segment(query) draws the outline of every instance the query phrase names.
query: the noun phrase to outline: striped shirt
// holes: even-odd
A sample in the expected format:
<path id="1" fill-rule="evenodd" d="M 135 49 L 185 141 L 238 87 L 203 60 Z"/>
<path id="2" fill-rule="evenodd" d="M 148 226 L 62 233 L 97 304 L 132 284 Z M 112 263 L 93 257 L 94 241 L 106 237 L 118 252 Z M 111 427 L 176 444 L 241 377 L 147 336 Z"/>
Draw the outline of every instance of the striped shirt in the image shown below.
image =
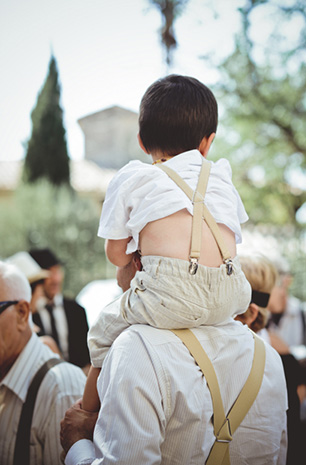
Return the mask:
<path id="1" fill-rule="evenodd" d="M 94 433 L 94 443 L 85 439 L 76 442 L 70 449 L 65 460 L 66 465 L 90 464 L 97 465 L 141 465 L 193 465 L 204 464 L 215 439 L 212 422 L 213 410 L 210 392 L 200 370 L 184 345 L 172 332 L 143 325 L 133 325 L 122 333 L 113 344 L 104 362 L 97 384 L 101 404 L 101 408 Z M 281 359 L 272 347 L 266 344 L 266 364 L 262 386 L 255 401 L 236 432 L 230 445 L 230 465 L 286 465 L 286 419 L 287 399 L 285 379 Z M 201 326 L 192 330 L 209 356 L 216 372 L 226 413 L 237 397 L 249 374 L 253 359 L 254 339 L 247 327 L 238 322 L 232 320 L 216 326 Z"/>
<path id="2" fill-rule="evenodd" d="M 32 422 L 30 442 L 30 465 L 54 465 L 61 464 L 60 456 L 62 449 L 59 438 L 60 432 L 60 422 L 69 407 L 82 396 L 86 378 L 82 370 L 74 365 L 64 362 L 49 370 L 42 382 L 38 392 Z M 55 357 L 54 353 L 33 334 L 29 341 L 4 379 L 0 382 L 0 465 L 13 465 L 15 442 L 22 406 L 26 399 L 28 389 L 32 379 L 40 367 L 48 360 Z"/>

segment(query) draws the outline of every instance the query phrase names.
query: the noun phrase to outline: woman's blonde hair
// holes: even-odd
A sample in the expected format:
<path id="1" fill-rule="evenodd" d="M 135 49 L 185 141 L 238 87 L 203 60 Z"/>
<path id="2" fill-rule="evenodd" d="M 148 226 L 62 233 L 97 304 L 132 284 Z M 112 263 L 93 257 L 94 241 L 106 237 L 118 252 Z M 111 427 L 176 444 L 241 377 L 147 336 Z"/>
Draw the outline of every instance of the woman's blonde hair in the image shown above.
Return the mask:
<path id="1" fill-rule="evenodd" d="M 276 282 L 278 274 L 276 269 L 272 262 L 264 256 L 257 254 L 258 255 L 244 256 L 239 257 L 242 269 L 253 290 L 270 294 Z M 269 315 L 267 308 L 258 307 L 258 316 L 251 325 L 251 329 L 256 332 L 265 327 L 267 323 Z M 246 320 L 249 309 L 242 315 L 239 315 L 240 320 Z"/>

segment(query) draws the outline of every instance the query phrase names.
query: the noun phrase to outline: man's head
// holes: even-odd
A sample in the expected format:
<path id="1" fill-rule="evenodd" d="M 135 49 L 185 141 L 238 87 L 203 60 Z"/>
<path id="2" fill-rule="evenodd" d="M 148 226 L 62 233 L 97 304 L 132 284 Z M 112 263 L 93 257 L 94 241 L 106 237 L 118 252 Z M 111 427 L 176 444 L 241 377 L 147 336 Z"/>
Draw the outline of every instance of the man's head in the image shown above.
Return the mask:
<path id="1" fill-rule="evenodd" d="M 18 268 L 13 265 L 0 261 L 0 381 L 4 378 L 30 338 L 32 333 L 29 323 L 29 304 L 31 297 L 31 289 L 26 277 L 20 272 Z"/>
<path id="2" fill-rule="evenodd" d="M 47 248 L 40 249 L 33 249 L 28 252 L 31 256 L 38 264 L 41 268 L 49 271 L 49 275 L 44 281 L 43 286 L 44 292 L 46 296 L 49 300 L 53 300 L 53 299 L 57 294 L 61 293 L 64 275 L 61 262 L 51 250 Z"/>
<path id="3" fill-rule="evenodd" d="M 208 138 L 216 132 L 218 119 L 217 101 L 210 89 L 196 79 L 191 77 L 175 75 L 170 75 L 157 81 L 148 88 L 143 97 L 140 105 L 139 124 L 139 137 L 146 152 L 151 153 L 155 151 L 161 152 L 171 156 L 193 149 L 198 149 L 203 139 Z"/>

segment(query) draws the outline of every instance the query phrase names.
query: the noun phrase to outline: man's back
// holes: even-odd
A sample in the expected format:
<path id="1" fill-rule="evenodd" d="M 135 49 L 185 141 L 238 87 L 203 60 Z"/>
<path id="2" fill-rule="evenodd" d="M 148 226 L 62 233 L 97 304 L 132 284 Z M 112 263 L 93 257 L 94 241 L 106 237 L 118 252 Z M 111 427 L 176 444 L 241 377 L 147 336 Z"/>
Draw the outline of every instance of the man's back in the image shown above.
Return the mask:
<path id="1" fill-rule="evenodd" d="M 105 456 L 105 463 L 132 464 L 204 464 L 214 441 L 212 421 L 213 409 L 209 390 L 199 368 L 184 345 L 172 332 L 136 324 L 122 333 L 113 345 L 105 361 L 98 382 L 98 389 L 102 405 L 94 435 L 94 440 L 99 456 Z M 253 464 L 257 465 L 286 464 L 286 411 L 287 407 L 286 388 L 281 359 L 271 347 L 266 346 L 266 362 L 265 373 L 261 389 L 251 409 L 234 435 L 230 448 L 231 465 Z M 249 330 L 240 323 L 231 320 L 229 323 L 211 327 L 201 327 L 193 330 L 213 363 L 218 379 L 226 413 L 230 409 L 246 380 L 252 364 L 254 343 L 253 337 Z"/>

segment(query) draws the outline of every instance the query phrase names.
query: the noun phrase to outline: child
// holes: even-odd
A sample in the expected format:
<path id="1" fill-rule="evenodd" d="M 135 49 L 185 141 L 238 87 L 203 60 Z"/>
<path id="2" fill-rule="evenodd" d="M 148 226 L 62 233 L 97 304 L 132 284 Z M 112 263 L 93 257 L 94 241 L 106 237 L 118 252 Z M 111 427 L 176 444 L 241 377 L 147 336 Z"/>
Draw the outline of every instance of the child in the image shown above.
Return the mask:
<path id="1" fill-rule="evenodd" d="M 97 370 L 91 369 L 84 394 L 82 407 L 87 410 L 97 410 L 94 391 L 95 381 L 107 351 L 118 335 L 131 324 L 146 324 L 165 329 L 190 328 L 202 325 L 222 323 L 229 318 L 245 311 L 250 301 L 251 289 L 241 269 L 236 253 L 236 243 L 241 242 L 241 223 L 245 222 L 248 218 L 240 198 L 232 183 L 230 163 L 223 158 L 214 164 L 205 160 L 215 135 L 217 124 L 217 103 L 211 91 L 196 79 L 189 77 L 172 75 L 157 81 L 148 88 L 142 99 L 140 107 L 138 140 L 142 149 L 153 158 L 153 165 L 133 160 L 119 171 L 109 185 L 102 210 L 98 235 L 106 239 L 106 256 L 117 267 L 127 267 L 137 249 L 141 255 L 142 271 L 138 271 L 131 282 L 130 289 L 103 310 L 94 326 L 90 329 L 88 341 L 93 365 Z"/>

